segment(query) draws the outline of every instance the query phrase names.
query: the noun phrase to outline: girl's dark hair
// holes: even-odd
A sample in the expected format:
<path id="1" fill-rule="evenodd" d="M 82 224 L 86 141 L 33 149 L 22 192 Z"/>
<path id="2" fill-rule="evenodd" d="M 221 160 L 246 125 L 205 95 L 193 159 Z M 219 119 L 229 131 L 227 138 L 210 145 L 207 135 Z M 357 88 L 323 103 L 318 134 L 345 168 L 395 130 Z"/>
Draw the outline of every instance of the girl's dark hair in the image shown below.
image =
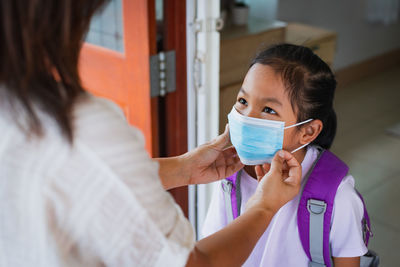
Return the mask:
<path id="1" fill-rule="evenodd" d="M 55 1 L 37 0 L 9 0 L 0 2 L 0 92 L 4 101 L 5 96 L 12 106 L 21 106 L 23 111 L 27 116 L 28 125 L 26 130 L 39 136 L 44 132 L 36 110 L 38 108 L 54 119 L 65 137 L 72 143 L 73 137 L 73 131 L 71 113 L 74 104 L 79 95 L 84 94 L 78 72 L 78 63 L 80 49 L 92 16 L 107 0 L 59 0 Z"/>
<path id="2" fill-rule="evenodd" d="M 334 75 L 328 65 L 316 55 L 310 49 L 306 47 L 288 44 L 279 44 L 262 51 L 256 55 L 250 66 L 257 64 L 267 65 L 274 69 L 276 73 L 280 74 L 290 99 L 293 110 L 297 111 L 297 121 L 300 122 L 309 119 L 320 119 L 324 125 L 320 135 L 311 143 L 320 146 L 326 149 L 330 149 L 336 133 L 337 123 L 336 114 L 333 107 L 333 101 L 336 85 L 336 81 Z"/>

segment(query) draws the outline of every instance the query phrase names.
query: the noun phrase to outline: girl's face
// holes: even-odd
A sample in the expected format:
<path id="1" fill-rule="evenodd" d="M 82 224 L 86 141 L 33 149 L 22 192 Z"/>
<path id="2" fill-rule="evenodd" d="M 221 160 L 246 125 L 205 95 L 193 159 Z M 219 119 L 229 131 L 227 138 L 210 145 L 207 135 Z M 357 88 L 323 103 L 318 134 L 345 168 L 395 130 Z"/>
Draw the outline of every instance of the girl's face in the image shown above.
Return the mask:
<path id="1" fill-rule="evenodd" d="M 234 105 L 238 112 L 245 116 L 263 119 L 282 121 L 284 121 L 286 127 L 297 123 L 297 115 L 294 111 L 290 102 L 288 95 L 285 91 L 284 85 L 280 75 L 276 73 L 269 65 L 254 64 L 247 73 L 241 88 L 238 94 L 236 103 Z M 297 130 L 297 126 L 284 130 L 283 150 L 291 151 L 302 145 L 300 142 L 301 133 Z"/>

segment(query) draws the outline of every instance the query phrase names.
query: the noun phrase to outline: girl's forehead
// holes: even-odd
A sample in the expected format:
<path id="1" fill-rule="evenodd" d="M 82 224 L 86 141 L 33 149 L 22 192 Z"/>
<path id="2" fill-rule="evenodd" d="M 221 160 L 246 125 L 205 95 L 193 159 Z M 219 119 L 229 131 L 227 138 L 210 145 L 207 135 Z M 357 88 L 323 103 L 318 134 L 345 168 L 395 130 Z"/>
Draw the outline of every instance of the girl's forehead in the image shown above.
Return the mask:
<path id="1" fill-rule="evenodd" d="M 280 74 L 276 72 L 273 68 L 267 65 L 255 64 L 249 70 L 244 80 L 242 87 L 246 93 L 253 97 L 260 98 L 267 96 L 281 99 L 282 101 L 286 98 L 288 98 L 283 81 Z"/>

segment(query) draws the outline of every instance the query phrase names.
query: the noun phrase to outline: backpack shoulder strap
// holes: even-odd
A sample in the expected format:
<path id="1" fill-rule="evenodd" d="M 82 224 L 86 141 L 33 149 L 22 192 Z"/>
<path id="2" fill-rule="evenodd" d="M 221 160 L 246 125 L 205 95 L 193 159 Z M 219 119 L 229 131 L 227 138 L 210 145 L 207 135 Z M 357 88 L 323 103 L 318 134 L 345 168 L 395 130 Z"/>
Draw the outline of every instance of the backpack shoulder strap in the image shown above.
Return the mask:
<path id="1" fill-rule="evenodd" d="M 319 155 L 311 171 L 309 171 L 306 183 L 301 194 L 297 216 L 299 233 L 301 242 L 304 250 L 310 261 L 309 266 L 325 266 L 332 267 L 329 239 L 330 229 L 334 200 L 337 189 L 342 180 L 348 172 L 348 166 L 328 150 L 322 150 Z"/>
<path id="2" fill-rule="evenodd" d="M 362 202 L 364 210 L 363 218 L 362 221 L 362 225 L 363 239 L 366 246 L 368 247 L 369 240 L 373 235 L 371 229 L 371 227 L 369 215 L 367 211 L 364 199 L 357 189 L 356 192 L 360 198 Z"/>
<path id="3" fill-rule="evenodd" d="M 361 194 L 356 190 L 356 192 L 361 200 L 363 205 L 364 211 L 362 222 L 362 227 L 363 239 L 366 246 L 368 247 L 368 245 L 370 237 L 373 237 L 373 234 L 371 230 L 371 226 L 369 217 L 364 200 Z M 380 263 L 380 259 L 377 253 L 369 249 L 367 253 L 360 258 L 360 266 L 377 267 L 378 267 Z"/>
<path id="4" fill-rule="evenodd" d="M 241 176 L 242 170 L 241 170 L 231 176 L 224 179 L 223 179 L 221 184 L 224 195 L 225 205 L 228 223 L 229 223 L 239 216 L 240 216 L 241 198 L 241 191 L 240 186 Z"/>

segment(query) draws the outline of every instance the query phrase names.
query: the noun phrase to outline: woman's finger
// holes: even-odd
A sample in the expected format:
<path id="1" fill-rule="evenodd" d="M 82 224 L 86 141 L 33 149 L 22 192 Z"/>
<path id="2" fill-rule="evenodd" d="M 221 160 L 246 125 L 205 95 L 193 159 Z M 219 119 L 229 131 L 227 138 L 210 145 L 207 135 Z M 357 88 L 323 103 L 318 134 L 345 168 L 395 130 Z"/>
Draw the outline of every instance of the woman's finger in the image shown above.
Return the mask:
<path id="1" fill-rule="evenodd" d="M 225 129 L 224 133 L 216 137 L 211 143 L 212 147 L 220 151 L 224 149 L 229 143 L 230 139 L 229 134 L 229 128 L 227 123 Z"/>
<path id="2" fill-rule="evenodd" d="M 262 165 L 263 168 L 265 173 L 269 172 L 270 168 L 271 168 L 271 164 L 270 163 L 266 163 Z"/>
<path id="3" fill-rule="evenodd" d="M 281 150 L 277 153 L 279 153 L 280 157 L 284 159 L 286 162 L 289 168 L 295 167 L 293 168 L 301 167 L 300 165 L 296 159 L 293 155 L 294 154 L 288 153 L 290 152 L 283 150 Z"/>
<path id="4" fill-rule="evenodd" d="M 229 146 L 231 147 L 226 148 L 222 151 L 224 158 L 238 157 L 236 156 L 238 156 L 236 150 L 233 146 Z"/>
<path id="5" fill-rule="evenodd" d="M 256 167 L 255 165 L 255 170 L 257 178 L 258 181 L 260 182 L 266 173 L 264 170 L 264 169 L 261 165 L 257 165 Z"/>
<path id="6" fill-rule="evenodd" d="M 281 158 L 283 158 L 287 165 L 288 169 L 288 175 L 289 175 L 285 180 L 286 183 L 290 183 L 291 184 L 296 185 L 300 184 L 301 180 L 301 166 L 294 156 L 290 153 L 286 151 L 282 150 L 279 153 Z"/>
<path id="7" fill-rule="evenodd" d="M 235 164 L 239 162 L 240 162 L 240 160 L 238 156 L 236 155 L 231 155 L 227 157 L 225 156 L 224 155 L 225 162 L 221 162 L 218 166 L 223 165 L 230 165 Z"/>
<path id="8" fill-rule="evenodd" d="M 228 166 L 227 170 L 227 174 L 226 176 L 228 177 L 232 175 L 244 167 L 244 166 L 238 158 L 236 158 L 234 163 Z"/>
<path id="9" fill-rule="evenodd" d="M 283 170 L 282 169 L 284 160 L 284 154 L 280 153 L 284 150 L 280 150 L 282 151 L 278 151 L 274 156 L 271 162 L 270 170 L 281 174 Z"/>

